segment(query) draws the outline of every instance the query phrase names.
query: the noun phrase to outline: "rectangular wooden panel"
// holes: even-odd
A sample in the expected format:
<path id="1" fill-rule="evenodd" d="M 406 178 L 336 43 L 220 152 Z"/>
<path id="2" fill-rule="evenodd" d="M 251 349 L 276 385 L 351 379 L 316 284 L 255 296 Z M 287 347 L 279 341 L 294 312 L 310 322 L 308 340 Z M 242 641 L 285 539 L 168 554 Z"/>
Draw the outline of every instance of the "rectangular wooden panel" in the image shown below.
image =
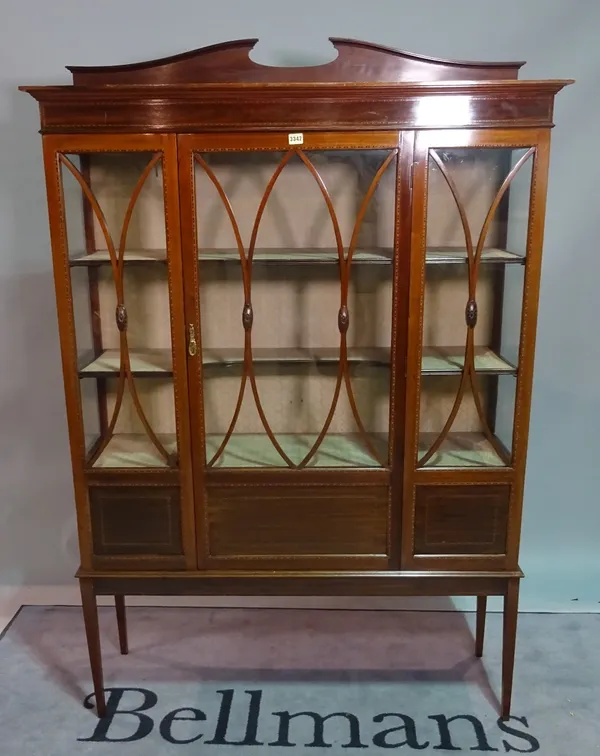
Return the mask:
<path id="1" fill-rule="evenodd" d="M 180 488 L 174 487 L 93 486 L 89 490 L 92 526 L 93 548 L 94 554 L 100 556 L 167 555 L 183 555 L 180 503 Z"/>
<path id="2" fill-rule="evenodd" d="M 387 554 L 389 487 L 355 486 L 326 486 L 320 485 L 294 486 L 278 485 L 208 487 L 207 493 L 208 534 L 209 550 L 211 557 L 249 558 L 254 559 L 261 557 L 289 559 L 295 557 L 376 556 L 383 557 Z"/>
<path id="3" fill-rule="evenodd" d="M 414 551 L 416 555 L 505 555 L 510 493 L 510 485 L 423 485 L 416 488 L 415 509 Z"/>

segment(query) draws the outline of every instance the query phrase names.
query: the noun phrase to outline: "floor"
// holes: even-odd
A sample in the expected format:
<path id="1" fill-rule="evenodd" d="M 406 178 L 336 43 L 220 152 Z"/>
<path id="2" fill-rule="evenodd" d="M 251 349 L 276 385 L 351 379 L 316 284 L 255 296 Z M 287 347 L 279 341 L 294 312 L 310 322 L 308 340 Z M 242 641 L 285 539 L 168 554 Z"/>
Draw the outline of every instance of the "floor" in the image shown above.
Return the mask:
<path id="1" fill-rule="evenodd" d="M 544 756 L 592 756 L 600 751 L 600 615 L 524 614 L 520 616 L 512 719 L 504 724 L 498 721 L 501 615 L 489 615 L 483 661 L 473 657 L 473 616 L 447 612 L 419 612 L 265 609 L 132 608 L 128 610 L 130 655 L 119 655 L 114 611 L 101 608 L 105 679 L 110 715 L 102 722 L 95 717 L 81 612 L 75 607 L 23 607 L 0 641 L 0 753 L 4 756 L 34 756 L 204 754 L 334 754 L 390 752 L 432 754 L 456 752 L 538 753 Z"/>

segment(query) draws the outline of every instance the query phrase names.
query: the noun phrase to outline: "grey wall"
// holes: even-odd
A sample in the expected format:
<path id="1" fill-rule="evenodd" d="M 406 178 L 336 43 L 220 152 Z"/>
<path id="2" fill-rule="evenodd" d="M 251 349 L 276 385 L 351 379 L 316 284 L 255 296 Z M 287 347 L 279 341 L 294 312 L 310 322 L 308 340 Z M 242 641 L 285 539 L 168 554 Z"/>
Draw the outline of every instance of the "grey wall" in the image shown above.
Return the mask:
<path id="1" fill-rule="evenodd" d="M 597 329 L 600 271 L 600 154 L 599 150 L 600 4 L 595 0 L 503 0 L 495 3 L 478 0 L 386 0 L 285 3 L 280 0 L 196 1 L 106 0 L 100 4 L 72 0 L 3 0 L 0 33 L 0 389 L 1 412 L 0 585 L 69 584 L 78 561 L 59 356 L 36 103 L 16 90 L 17 84 L 69 83 L 64 64 L 103 64 L 129 62 L 166 55 L 233 38 L 256 36 L 262 40 L 257 54 L 263 62 L 305 62 L 330 51 L 326 38 L 331 35 L 363 39 L 435 56 L 468 59 L 526 59 L 525 78 L 576 78 L 577 84 L 558 95 L 550 184 L 522 555 L 522 565 L 529 577 L 523 586 L 523 608 L 600 609 L 600 508 L 599 504 L 600 340 Z"/>

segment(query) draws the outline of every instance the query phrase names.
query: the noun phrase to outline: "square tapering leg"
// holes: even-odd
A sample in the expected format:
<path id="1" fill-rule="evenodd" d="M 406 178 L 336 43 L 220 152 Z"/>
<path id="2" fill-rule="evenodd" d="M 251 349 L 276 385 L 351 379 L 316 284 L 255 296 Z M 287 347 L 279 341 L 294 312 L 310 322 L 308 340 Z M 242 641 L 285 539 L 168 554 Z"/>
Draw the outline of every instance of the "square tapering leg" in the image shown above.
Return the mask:
<path id="1" fill-rule="evenodd" d="M 502 694 L 501 715 L 502 719 L 508 719 L 510 716 L 513 681 L 518 613 L 519 583 L 519 578 L 512 578 L 508 581 L 504 601 L 503 624 L 502 682 Z"/>
<path id="2" fill-rule="evenodd" d="M 475 653 L 476 657 L 482 657 L 483 651 L 485 630 L 487 601 L 487 596 L 477 596 L 476 628 Z"/>
<path id="3" fill-rule="evenodd" d="M 128 637 L 126 613 L 125 600 L 123 595 L 114 595 L 115 603 L 117 622 L 120 651 L 122 655 L 128 655 Z"/>
<path id="4" fill-rule="evenodd" d="M 103 681 L 103 677 L 100 636 L 96 596 L 92 580 L 87 579 L 79 579 L 85 628 L 96 704 L 97 713 L 100 718 L 106 716 L 106 704 Z"/>

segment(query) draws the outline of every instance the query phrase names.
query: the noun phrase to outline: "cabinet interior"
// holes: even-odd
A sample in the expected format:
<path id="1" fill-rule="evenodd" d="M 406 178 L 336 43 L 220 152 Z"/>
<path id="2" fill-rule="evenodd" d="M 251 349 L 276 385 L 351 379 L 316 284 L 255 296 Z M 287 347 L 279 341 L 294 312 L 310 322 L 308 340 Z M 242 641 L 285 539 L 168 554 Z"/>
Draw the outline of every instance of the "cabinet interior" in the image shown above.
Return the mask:
<path id="1" fill-rule="evenodd" d="M 328 422 L 327 432 L 307 467 L 387 467 L 390 463 L 390 397 L 397 161 L 394 150 L 306 150 L 308 163 L 282 152 L 200 152 L 194 162 L 195 211 L 203 382 L 205 460 L 216 467 L 287 466 L 265 429 L 264 418 L 281 449 L 296 464 L 303 460 Z M 106 233 L 119 253 L 124 219 L 129 218 L 123 258 L 123 294 L 127 309 L 127 340 L 135 397 L 127 381 L 111 441 L 95 466 L 151 466 L 167 464 L 148 438 L 139 409 L 165 449 L 174 452 L 177 442 L 171 354 L 171 327 L 162 167 L 159 159 L 147 172 L 153 153 L 95 153 L 85 157 L 69 157 L 88 179 L 104 220 L 87 208 L 87 241 L 81 187 L 64 168 L 63 177 L 86 436 L 92 448 L 116 408 L 121 360 L 120 335 L 114 316 L 117 298 Z M 473 149 L 437 151 L 456 196 L 434 159 L 429 161 L 419 415 L 419 456 L 423 456 L 444 427 L 460 388 L 466 342 L 465 305 L 469 297 L 465 218 L 474 244 L 503 181 L 523 150 Z M 529 179 L 516 178 L 505 197 L 488 225 L 476 287 L 478 318 L 474 334 L 474 360 L 480 404 L 493 432 L 510 455 L 515 376 L 517 368 L 526 232 Z M 466 391 L 447 438 L 426 464 L 437 466 L 500 466 L 505 463 L 486 439 L 471 387 Z M 352 250 L 347 283 L 348 328 L 346 333 L 348 382 L 340 377 L 340 328 L 338 322 L 343 287 L 337 242 L 345 266 Z M 250 284 L 253 389 L 244 360 L 245 333 L 241 318 L 245 302 L 240 243 Z M 229 429 L 241 397 L 234 429 Z M 230 430 L 225 450 L 219 449 Z"/>

